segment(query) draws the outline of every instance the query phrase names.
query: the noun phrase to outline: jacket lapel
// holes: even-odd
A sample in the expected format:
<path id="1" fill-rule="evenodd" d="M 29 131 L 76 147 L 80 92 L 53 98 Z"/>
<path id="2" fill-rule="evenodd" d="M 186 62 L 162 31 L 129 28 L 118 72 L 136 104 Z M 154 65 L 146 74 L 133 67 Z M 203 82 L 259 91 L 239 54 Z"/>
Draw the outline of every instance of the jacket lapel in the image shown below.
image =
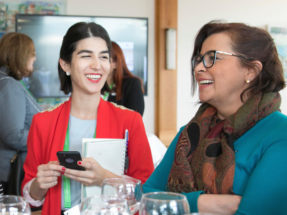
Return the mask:
<path id="1" fill-rule="evenodd" d="M 111 116 L 111 111 L 109 106 L 108 103 L 101 98 L 100 101 L 98 109 L 97 120 L 96 134 L 96 138 L 110 138 L 111 136 L 112 123 Z"/>
<path id="2" fill-rule="evenodd" d="M 71 99 L 68 100 L 68 101 L 64 103 L 62 109 L 57 117 L 58 117 L 55 127 L 54 143 L 50 144 L 53 146 L 52 150 L 52 154 L 50 155 L 50 159 L 53 160 L 57 160 L 56 152 L 58 151 L 62 151 L 64 147 L 64 143 L 66 135 L 67 128 L 69 120 L 70 108 L 71 103 Z"/>
<path id="3" fill-rule="evenodd" d="M 50 160 L 53 161 L 58 160 L 56 155 L 57 151 L 62 151 L 64 146 L 65 136 L 66 138 L 66 132 L 69 120 L 70 109 L 71 101 L 71 97 L 68 101 L 63 104 L 62 108 L 57 117 L 59 118 L 56 120 L 53 142 L 49 144 L 51 144 L 52 148 L 51 147 Z M 50 210 L 48 214 L 58 214 L 61 209 L 61 177 L 59 177 L 58 180 L 58 184 L 54 187 L 48 190 L 50 193 L 49 198 L 50 204 L 49 204 L 45 206 L 51 205 L 55 205 L 53 207 L 48 210 Z M 54 134 L 49 134 L 52 135 Z"/>

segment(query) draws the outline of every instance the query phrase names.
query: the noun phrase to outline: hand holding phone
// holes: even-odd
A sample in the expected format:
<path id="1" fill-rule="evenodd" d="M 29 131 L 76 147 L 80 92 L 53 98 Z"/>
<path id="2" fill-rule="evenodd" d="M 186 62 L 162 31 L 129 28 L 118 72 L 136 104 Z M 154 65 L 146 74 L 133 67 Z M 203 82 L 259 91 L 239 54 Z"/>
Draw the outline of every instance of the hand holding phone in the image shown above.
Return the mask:
<path id="1" fill-rule="evenodd" d="M 57 154 L 58 159 L 60 164 L 61 165 L 67 168 L 71 169 L 80 170 L 84 171 L 85 169 L 85 168 L 78 165 L 77 162 L 82 160 L 80 153 L 77 151 L 58 151 Z"/>

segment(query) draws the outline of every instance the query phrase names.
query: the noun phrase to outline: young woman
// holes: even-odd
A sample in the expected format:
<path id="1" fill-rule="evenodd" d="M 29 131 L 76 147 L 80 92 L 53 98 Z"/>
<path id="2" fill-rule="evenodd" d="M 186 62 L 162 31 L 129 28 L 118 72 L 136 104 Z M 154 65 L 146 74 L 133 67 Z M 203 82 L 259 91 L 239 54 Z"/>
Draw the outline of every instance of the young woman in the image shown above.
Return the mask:
<path id="1" fill-rule="evenodd" d="M 43 204 L 42 214 L 58 214 L 80 203 L 81 193 L 81 183 L 87 186 L 100 185 L 104 179 L 118 176 L 104 168 L 93 158 L 84 158 L 78 165 L 84 167 L 87 171 L 72 170 L 59 165 L 56 155 L 57 151 L 68 150 L 81 152 L 82 138 L 124 138 L 126 128 L 129 132 L 128 154 L 130 163 L 126 175 L 145 181 L 153 171 L 152 157 L 141 116 L 136 112 L 112 104 L 101 99 L 101 91 L 104 86 L 110 70 L 110 39 L 105 29 L 101 26 L 94 23 L 77 23 L 70 27 L 63 39 L 58 67 L 61 84 L 61 90 L 67 94 L 72 92 L 70 100 L 51 110 L 36 115 L 33 119 L 28 139 L 28 156 L 24 165 L 25 175 L 23 183 L 23 193 L 32 205 L 37 206 Z M 70 178 L 70 197 L 64 196 L 64 185 L 61 175 Z"/>
<path id="2" fill-rule="evenodd" d="M 112 44 L 111 72 L 108 77 L 107 82 L 111 89 L 111 94 L 105 92 L 104 97 L 106 100 L 136 111 L 143 115 L 144 111 L 144 97 L 143 92 L 144 92 L 141 80 L 130 72 L 127 66 L 124 55 L 122 50 L 118 44 L 112 41 L 111 46 Z"/>
<path id="3" fill-rule="evenodd" d="M 287 161 L 286 153 L 287 149 L 287 137 L 286 133 L 287 117 L 280 112 L 281 97 L 278 92 L 285 87 L 282 66 L 273 39 L 265 30 L 239 23 L 228 23 L 212 22 L 203 26 L 196 37 L 192 59 L 192 73 L 194 88 L 198 85 L 199 89 L 199 98 L 202 104 L 193 119 L 184 127 L 180 131 L 171 144 L 162 161 L 144 186 L 144 192 L 166 190 L 182 193 L 187 196 L 192 212 L 201 212 L 221 214 L 244 214 L 253 215 L 286 214 L 287 209 L 286 200 L 287 187 L 286 183 L 287 171 L 284 171 Z"/>
<path id="4" fill-rule="evenodd" d="M 0 103 L 1 101 L 0 110 L 0 181 L 2 181 L 4 192 L 6 195 L 9 182 L 9 176 L 11 168 L 10 162 L 19 149 L 22 161 L 26 160 L 27 148 L 27 138 L 30 126 L 32 121 L 32 117 L 41 110 L 34 98 L 30 94 L 22 80 L 23 77 L 27 77 L 31 75 L 33 71 L 33 64 L 36 60 L 35 47 L 31 38 L 26 35 L 18 33 L 7 33 L 0 39 Z M 17 189 L 20 190 L 20 183 Z"/>

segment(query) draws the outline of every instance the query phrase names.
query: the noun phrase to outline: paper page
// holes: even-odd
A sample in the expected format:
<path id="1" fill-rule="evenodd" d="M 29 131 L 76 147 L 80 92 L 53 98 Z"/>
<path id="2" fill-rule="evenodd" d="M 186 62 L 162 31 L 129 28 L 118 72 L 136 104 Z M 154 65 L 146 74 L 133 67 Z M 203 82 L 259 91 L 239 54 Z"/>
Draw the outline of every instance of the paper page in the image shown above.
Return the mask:
<path id="1" fill-rule="evenodd" d="M 82 140 L 83 146 L 83 157 L 92 157 L 104 168 L 118 175 L 123 175 L 124 171 L 124 167 L 126 150 L 126 143 L 125 139 L 110 139 L 90 138 L 85 138 Z M 101 186 L 82 186 L 82 199 L 86 197 L 97 195 L 101 195 Z"/>

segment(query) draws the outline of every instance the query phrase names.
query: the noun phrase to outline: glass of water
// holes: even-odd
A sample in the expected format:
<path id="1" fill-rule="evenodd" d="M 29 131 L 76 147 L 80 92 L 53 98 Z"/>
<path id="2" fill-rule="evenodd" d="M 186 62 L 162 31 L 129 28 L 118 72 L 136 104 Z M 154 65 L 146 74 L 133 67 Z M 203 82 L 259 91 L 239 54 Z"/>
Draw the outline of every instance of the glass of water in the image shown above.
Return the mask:
<path id="1" fill-rule="evenodd" d="M 140 206 L 139 214 L 142 215 L 178 215 L 188 214 L 190 212 L 190 208 L 187 199 L 184 195 L 176 193 L 170 192 L 154 192 L 152 193 L 148 193 L 144 194 L 141 201 Z"/>
<path id="2" fill-rule="evenodd" d="M 109 198 L 102 196 L 93 196 L 91 197 L 85 198 L 82 202 L 80 206 L 80 214 L 83 215 L 130 215 L 129 210 L 126 199 L 116 198 Z"/>
<path id="3" fill-rule="evenodd" d="M 215 213 L 217 214 L 214 213 L 210 213 L 200 212 L 196 212 L 198 213 L 194 213 L 184 214 L 187 215 L 222 215 L 220 214 Z"/>
<path id="4" fill-rule="evenodd" d="M 30 207 L 28 202 L 23 198 L 25 197 L 10 195 L 2 195 L 4 196 L 0 196 L 0 214 L 3 215 L 30 215 L 31 213 Z"/>
<path id="5" fill-rule="evenodd" d="M 142 186 L 141 181 L 130 177 L 126 177 L 122 178 L 112 178 L 106 179 L 103 181 L 101 194 L 103 195 L 101 196 L 112 197 L 117 197 L 122 198 L 127 200 L 127 203 L 129 207 L 130 211 L 131 214 L 135 214 L 139 209 L 139 207 L 142 195 Z"/>

